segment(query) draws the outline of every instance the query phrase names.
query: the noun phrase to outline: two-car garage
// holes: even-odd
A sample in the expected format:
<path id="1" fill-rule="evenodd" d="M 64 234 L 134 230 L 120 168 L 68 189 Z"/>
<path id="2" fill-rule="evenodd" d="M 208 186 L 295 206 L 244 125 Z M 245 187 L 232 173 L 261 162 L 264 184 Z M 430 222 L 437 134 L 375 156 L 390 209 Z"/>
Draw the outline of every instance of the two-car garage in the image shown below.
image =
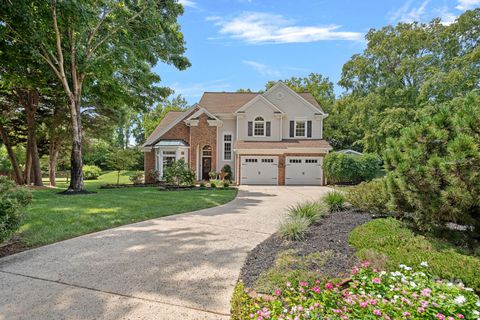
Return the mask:
<path id="1" fill-rule="evenodd" d="M 284 157 L 284 166 L 280 166 L 279 156 L 242 156 L 240 163 L 240 183 L 250 185 L 275 185 L 282 184 L 279 180 L 279 171 L 284 170 L 285 185 L 323 185 L 323 176 L 322 167 L 323 157 L 297 156 L 288 156 Z"/>

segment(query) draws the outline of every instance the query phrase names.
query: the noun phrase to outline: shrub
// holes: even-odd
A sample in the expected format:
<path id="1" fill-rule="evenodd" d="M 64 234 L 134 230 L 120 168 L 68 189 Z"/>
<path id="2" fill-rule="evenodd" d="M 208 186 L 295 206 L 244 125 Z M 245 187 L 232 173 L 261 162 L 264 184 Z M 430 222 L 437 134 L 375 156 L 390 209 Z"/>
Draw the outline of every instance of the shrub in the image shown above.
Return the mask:
<path id="1" fill-rule="evenodd" d="M 477 271 L 480 270 L 480 258 L 464 254 L 459 251 L 452 245 L 446 242 L 436 238 L 427 238 L 423 236 L 416 235 L 409 229 L 402 222 L 392 218 L 386 219 L 377 219 L 355 228 L 351 233 L 349 237 L 349 241 L 352 246 L 357 249 L 357 256 L 362 259 L 367 258 L 372 259 L 378 257 L 385 261 L 382 262 L 387 271 L 393 271 L 400 263 L 413 265 L 423 261 L 427 261 L 433 274 L 444 279 L 456 280 L 460 280 L 480 293 L 480 278 Z"/>
<path id="2" fill-rule="evenodd" d="M 286 220 L 281 223 L 278 231 L 282 238 L 289 240 L 302 240 L 311 222 L 306 218 L 300 216 L 292 215 L 294 216 L 289 216 Z"/>
<path id="3" fill-rule="evenodd" d="M 331 212 L 332 211 L 339 211 L 343 209 L 345 201 L 345 197 L 343 193 L 339 191 L 331 191 L 329 192 L 328 192 L 324 199 L 324 201 L 328 206 Z"/>
<path id="4" fill-rule="evenodd" d="M 430 273 L 426 263 L 421 263 L 417 270 L 404 265 L 400 265 L 400 270 L 390 273 L 375 271 L 365 263 L 361 268 L 353 267 L 351 281 L 343 286 L 332 282 L 323 283 L 317 280 L 313 281 L 306 279 L 296 286 L 289 284 L 285 290 L 275 290 L 272 297 L 262 297 L 250 298 L 241 285 L 234 296 L 236 300 L 232 301 L 236 314 L 244 316 L 248 312 L 248 317 L 243 319 L 380 319 L 474 319 L 478 318 L 479 297 L 475 293 L 459 284 L 455 284 L 435 279 Z"/>
<path id="5" fill-rule="evenodd" d="M 134 184 L 141 184 L 143 181 L 144 176 L 142 172 L 138 171 L 139 172 L 136 172 L 128 178 Z"/>
<path id="6" fill-rule="evenodd" d="M 210 180 L 210 187 L 213 188 L 217 188 L 217 181 L 215 180 Z"/>
<path id="7" fill-rule="evenodd" d="M 346 201 L 362 211 L 378 214 L 386 214 L 391 211 L 388 207 L 388 204 L 390 199 L 389 195 L 386 191 L 385 179 L 376 179 L 369 182 L 362 182 L 361 184 L 349 188 L 346 193 Z"/>
<path id="8" fill-rule="evenodd" d="M 150 171 L 149 169 L 148 175 L 151 180 L 157 182 L 159 181 L 159 178 L 160 174 L 158 170 L 152 169 Z"/>
<path id="9" fill-rule="evenodd" d="M 217 178 L 217 172 L 213 171 L 212 171 L 208 173 L 210 180 L 213 180 Z"/>
<path id="10" fill-rule="evenodd" d="M 200 189 L 201 188 L 205 188 L 206 187 L 206 183 L 203 181 L 202 180 L 199 184 Z"/>
<path id="11" fill-rule="evenodd" d="M 228 188 L 230 185 L 230 183 L 226 180 L 223 181 L 223 186 L 224 188 Z"/>
<path id="12" fill-rule="evenodd" d="M 225 164 L 221 170 L 223 177 L 224 180 L 232 180 L 233 176 L 232 170 L 230 165 L 226 164 Z"/>
<path id="13" fill-rule="evenodd" d="M 176 186 L 187 185 L 192 185 L 195 180 L 195 172 L 187 166 L 184 159 L 179 159 L 181 160 L 176 160 L 171 163 L 165 169 L 163 173 L 163 177 L 167 183 L 172 184 Z"/>
<path id="14" fill-rule="evenodd" d="M 26 206 L 31 202 L 31 195 L 28 189 L 17 187 L 14 182 L 3 176 L 0 176 L 0 243 L 1 243 L 10 238 L 18 229 L 22 220 Z"/>
<path id="15" fill-rule="evenodd" d="M 133 167 L 137 163 L 139 155 L 137 149 L 118 149 L 111 152 L 106 159 L 106 163 L 109 169 L 117 171 L 117 186 L 119 183 L 121 170 L 127 170 Z"/>
<path id="16" fill-rule="evenodd" d="M 420 115 L 417 123 L 403 130 L 399 139 L 388 139 L 388 147 L 385 153 L 388 186 L 388 190 L 398 211 L 409 217 L 412 213 L 418 228 L 426 230 L 431 229 L 446 222 L 454 222 L 475 225 L 480 232 L 480 100 L 480 96 L 472 93 L 466 97 L 454 99 L 450 102 L 442 105 L 424 109 Z"/>
<path id="17" fill-rule="evenodd" d="M 96 180 L 100 176 L 102 172 L 100 168 L 94 165 L 87 165 L 83 166 L 83 171 L 84 179 L 87 180 Z"/>
<path id="18" fill-rule="evenodd" d="M 379 172 L 381 162 L 377 156 L 370 154 L 365 154 L 360 156 L 356 155 L 352 155 L 341 153 L 333 152 L 326 155 L 323 166 L 324 172 L 326 177 L 330 183 L 353 184 L 373 179 Z"/>
<path id="19" fill-rule="evenodd" d="M 290 216 L 297 216 L 302 217 L 308 219 L 311 223 L 317 220 L 328 213 L 328 208 L 323 202 L 315 201 L 308 201 L 303 203 L 299 203 L 293 206 L 289 207 L 288 211 Z"/>

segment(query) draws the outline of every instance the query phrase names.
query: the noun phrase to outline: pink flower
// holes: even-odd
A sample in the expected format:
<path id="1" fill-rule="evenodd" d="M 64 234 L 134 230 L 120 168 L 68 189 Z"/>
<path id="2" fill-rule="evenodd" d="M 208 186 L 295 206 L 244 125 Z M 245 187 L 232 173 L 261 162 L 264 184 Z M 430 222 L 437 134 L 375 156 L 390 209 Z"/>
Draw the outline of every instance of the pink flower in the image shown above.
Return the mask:
<path id="1" fill-rule="evenodd" d="M 457 318 L 462 319 L 464 319 L 465 318 L 463 314 L 457 314 Z"/>
<path id="2" fill-rule="evenodd" d="M 333 309 L 332 311 L 335 313 L 340 313 L 343 312 L 339 309 Z"/>
<path id="3" fill-rule="evenodd" d="M 354 266 L 352 270 L 352 274 L 355 275 L 357 275 L 359 271 L 359 268 L 356 266 Z"/>
<path id="4" fill-rule="evenodd" d="M 380 310 L 376 309 L 374 311 L 373 309 L 373 314 L 377 316 L 381 316 L 381 314 L 382 314 Z"/>
<path id="5" fill-rule="evenodd" d="M 369 261 L 365 260 L 367 261 L 362 262 L 361 266 L 364 268 L 366 268 L 370 265 Z"/>
<path id="6" fill-rule="evenodd" d="M 303 281 L 299 282 L 299 285 L 303 287 L 307 286 L 309 284 L 307 282 Z"/>
<path id="7" fill-rule="evenodd" d="M 367 307 L 368 306 L 368 302 L 364 301 L 360 302 L 360 307 L 363 308 Z"/>
<path id="8" fill-rule="evenodd" d="M 334 287 L 334 285 L 332 283 L 328 282 L 327 284 L 326 282 L 325 288 L 329 290 L 333 289 Z"/>
<path id="9" fill-rule="evenodd" d="M 443 320 L 446 318 L 443 314 L 439 313 L 437 313 L 435 317 L 438 319 Z"/>
<path id="10" fill-rule="evenodd" d="M 287 287 L 291 287 L 291 282 L 288 282 L 286 283 Z"/>
<path id="11" fill-rule="evenodd" d="M 430 294 L 432 290 L 430 288 L 426 288 L 421 291 L 421 295 L 426 296 L 430 296 Z"/>
<path id="12" fill-rule="evenodd" d="M 275 290 L 275 295 L 278 296 L 282 295 L 281 294 L 281 291 L 278 289 Z"/>
<path id="13" fill-rule="evenodd" d="M 402 314 L 406 317 L 412 316 L 411 315 L 411 313 L 409 312 L 405 312 Z"/>
<path id="14" fill-rule="evenodd" d="M 373 283 L 380 284 L 381 283 L 381 279 L 379 278 L 373 278 L 372 281 Z"/>
<path id="15" fill-rule="evenodd" d="M 423 307 L 418 307 L 417 310 L 418 313 L 423 313 L 425 310 L 425 308 Z"/>
<path id="16" fill-rule="evenodd" d="M 317 286 L 316 286 L 312 288 L 312 292 L 313 291 L 316 293 L 320 293 L 321 291 L 321 289 Z"/>

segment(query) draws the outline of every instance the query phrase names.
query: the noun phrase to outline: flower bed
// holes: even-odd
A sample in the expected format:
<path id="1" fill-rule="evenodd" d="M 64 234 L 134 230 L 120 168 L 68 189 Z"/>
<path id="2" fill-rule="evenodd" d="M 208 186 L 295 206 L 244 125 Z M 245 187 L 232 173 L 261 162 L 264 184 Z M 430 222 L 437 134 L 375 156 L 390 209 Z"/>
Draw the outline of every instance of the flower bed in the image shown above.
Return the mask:
<path id="1" fill-rule="evenodd" d="M 430 274 L 427 263 L 421 263 L 417 271 L 402 264 L 398 271 L 388 273 L 383 271 L 373 270 L 366 261 L 361 267 L 353 267 L 351 278 L 343 282 L 302 281 L 297 284 L 287 283 L 286 289 L 273 291 L 271 296 L 255 295 L 246 291 L 241 283 L 237 286 L 232 303 L 232 319 L 255 319 L 259 320 L 270 319 L 286 320 L 315 319 L 446 319 L 480 319 L 480 301 L 478 296 L 469 288 L 464 287 L 460 282 L 456 284 L 436 279 Z"/>

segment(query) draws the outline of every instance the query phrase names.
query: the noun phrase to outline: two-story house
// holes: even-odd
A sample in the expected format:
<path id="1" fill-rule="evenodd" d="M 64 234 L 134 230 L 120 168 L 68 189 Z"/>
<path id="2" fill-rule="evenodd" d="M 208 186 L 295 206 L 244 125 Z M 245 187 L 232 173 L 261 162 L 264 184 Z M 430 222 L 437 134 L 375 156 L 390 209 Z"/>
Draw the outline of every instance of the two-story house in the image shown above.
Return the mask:
<path id="1" fill-rule="evenodd" d="M 210 171 L 220 172 L 224 165 L 228 164 L 232 168 L 234 179 L 237 184 L 291 185 L 323 185 L 325 181 L 322 168 L 323 157 L 331 150 L 331 146 L 323 138 L 323 120 L 328 116 L 310 93 L 296 93 L 283 83 L 279 82 L 264 93 L 236 92 L 205 92 L 198 104 L 183 112 L 169 112 L 154 131 L 147 139 L 144 145 L 145 159 L 145 175 L 148 179 L 150 170 L 157 170 L 161 179 L 165 167 L 174 160 L 183 159 L 196 172 L 198 180 L 207 180 Z"/>

